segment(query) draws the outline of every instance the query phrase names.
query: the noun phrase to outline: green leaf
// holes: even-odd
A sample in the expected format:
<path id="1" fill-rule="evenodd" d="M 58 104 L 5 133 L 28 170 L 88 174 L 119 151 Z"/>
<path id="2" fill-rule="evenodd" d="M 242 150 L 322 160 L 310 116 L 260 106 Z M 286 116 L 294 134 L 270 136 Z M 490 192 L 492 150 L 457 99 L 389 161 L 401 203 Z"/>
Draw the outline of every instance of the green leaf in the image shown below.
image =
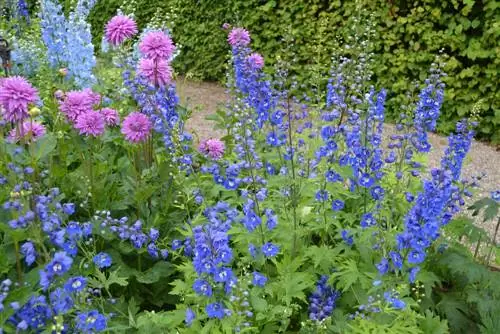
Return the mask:
<path id="1" fill-rule="evenodd" d="M 344 292 L 350 288 L 355 282 L 357 282 L 361 274 L 360 273 L 356 264 L 353 260 L 348 260 L 340 266 L 340 270 L 332 274 L 329 281 L 333 281 L 338 280 L 337 286 Z"/>
<path id="2" fill-rule="evenodd" d="M 258 288 L 253 288 L 251 291 L 250 297 L 250 301 L 253 308 L 256 312 L 266 313 L 268 305 L 266 300 L 258 295 L 262 293 L 262 289 Z"/>
<path id="3" fill-rule="evenodd" d="M 117 269 L 117 270 L 110 272 L 109 277 L 106 277 L 106 273 L 99 270 L 95 272 L 96 277 L 97 279 L 92 278 L 88 281 L 95 286 L 100 288 L 104 288 L 109 291 L 110 286 L 114 284 L 117 284 L 121 286 L 127 286 L 128 282 L 127 281 L 128 277 L 122 277 L 118 276 L 118 273 L 120 268 Z"/>
<path id="4" fill-rule="evenodd" d="M 313 208 L 314 207 L 308 206 L 304 206 L 301 211 L 301 217 L 304 218 L 308 216 L 311 212 Z"/>
<path id="5" fill-rule="evenodd" d="M 34 144 L 33 153 L 34 157 L 37 161 L 42 159 L 46 157 L 56 148 L 57 142 L 56 138 L 52 135 L 50 134 L 46 134 Z"/>
<path id="6" fill-rule="evenodd" d="M 144 272 L 136 272 L 135 275 L 138 282 L 146 284 L 150 284 L 155 283 L 169 276 L 174 273 L 173 266 L 169 263 L 161 261 L 156 263 L 153 267 Z"/>
<path id="7" fill-rule="evenodd" d="M 465 301 L 461 297 L 459 293 L 448 293 L 442 295 L 442 299 L 437 305 L 437 309 L 446 316 L 450 324 L 452 333 L 469 333 L 474 332 L 475 325 L 470 319 L 469 311 L 469 307 Z"/>
<path id="8" fill-rule="evenodd" d="M 309 273 L 301 272 L 288 272 L 281 276 L 280 280 L 269 285 L 266 290 L 270 292 L 274 292 L 277 298 L 287 305 L 291 305 L 294 300 L 297 299 L 306 302 L 306 296 L 305 292 L 314 286 L 314 280 L 313 276 Z"/>
<path id="9" fill-rule="evenodd" d="M 185 281 L 178 279 L 177 279 L 172 282 L 169 284 L 173 286 L 172 291 L 171 289 L 170 294 L 175 295 L 184 295 L 189 291 L 190 287 Z"/>
<path id="10" fill-rule="evenodd" d="M 484 216 L 483 221 L 490 221 L 497 217 L 500 205 L 499 205 L 496 203 L 489 205 L 486 209 L 484 213 Z"/>
<path id="11" fill-rule="evenodd" d="M 219 115 L 215 114 L 210 114 L 204 117 L 205 120 L 214 121 L 221 121 L 221 119 Z"/>
<path id="12" fill-rule="evenodd" d="M 129 300 L 128 305 L 128 312 L 129 322 L 129 326 L 133 328 L 137 328 L 136 317 L 136 316 L 140 309 L 136 304 L 134 297 L 133 297 Z"/>
<path id="13" fill-rule="evenodd" d="M 158 191 L 158 186 L 151 185 L 147 184 L 146 185 L 142 184 L 138 189 L 135 194 L 135 200 L 140 203 L 145 201 L 151 197 L 154 193 Z"/>
<path id="14" fill-rule="evenodd" d="M 332 268 L 336 258 L 340 251 L 340 248 L 335 249 L 331 249 L 330 247 L 324 245 L 318 246 L 313 245 L 309 247 L 306 251 L 305 256 L 309 257 L 313 262 L 314 268 L 318 268 L 324 272 L 328 272 L 329 268 Z"/>
<path id="15" fill-rule="evenodd" d="M 122 277 L 118 276 L 118 270 L 111 272 L 108 279 L 106 283 L 106 289 L 110 289 L 108 288 L 113 284 L 117 284 L 121 286 L 127 286 L 128 284 L 127 277 Z"/>
<path id="16" fill-rule="evenodd" d="M 449 330 L 448 325 L 446 320 L 442 320 L 437 316 L 436 316 L 429 310 L 425 310 L 425 317 L 419 321 L 419 326 L 423 333 L 430 334 L 448 334 Z"/>

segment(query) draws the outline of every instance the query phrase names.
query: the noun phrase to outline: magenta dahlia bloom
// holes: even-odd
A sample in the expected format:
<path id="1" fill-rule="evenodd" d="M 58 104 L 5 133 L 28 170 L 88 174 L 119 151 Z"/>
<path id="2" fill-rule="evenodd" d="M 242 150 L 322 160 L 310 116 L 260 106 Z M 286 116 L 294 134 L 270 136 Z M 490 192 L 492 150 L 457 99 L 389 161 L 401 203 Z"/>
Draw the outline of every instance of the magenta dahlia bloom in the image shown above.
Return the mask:
<path id="1" fill-rule="evenodd" d="M 37 122 L 28 120 L 23 122 L 21 126 L 17 129 L 16 127 L 9 132 L 8 139 L 10 142 L 14 143 L 18 142 L 22 140 L 31 140 L 34 142 L 46 134 L 46 130 L 43 124 Z"/>
<path id="2" fill-rule="evenodd" d="M 157 60 L 147 59 L 144 58 L 139 61 L 138 71 L 140 75 L 148 79 L 149 82 L 155 85 L 160 86 L 164 86 L 170 84 L 172 81 L 172 69 L 166 60 L 161 59 Z"/>
<path id="3" fill-rule="evenodd" d="M 247 58 L 248 66 L 249 64 L 250 68 L 258 70 L 263 68 L 264 64 L 264 58 L 258 53 L 251 53 Z"/>
<path id="4" fill-rule="evenodd" d="M 133 112 L 126 117 L 123 122 L 121 131 L 124 136 L 126 140 L 135 143 L 145 141 L 151 132 L 152 124 L 147 116 L 139 112 Z"/>
<path id="5" fill-rule="evenodd" d="M 138 31 L 136 23 L 133 19 L 127 16 L 123 15 L 118 15 L 110 19 L 106 25 L 105 30 L 105 36 L 107 41 L 112 45 L 117 46 L 121 44 L 126 40 L 130 38 L 135 35 Z"/>
<path id="6" fill-rule="evenodd" d="M 109 126 L 115 126 L 119 124 L 120 119 L 118 114 L 116 110 L 109 108 L 104 108 L 100 110 L 100 112 L 103 116 L 105 121 L 105 124 Z"/>
<path id="7" fill-rule="evenodd" d="M 228 41 L 230 45 L 234 47 L 247 46 L 250 42 L 250 35 L 248 31 L 246 29 L 242 28 L 233 28 L 229 34 L 228 37 Z"/>
<path id="8" fill-rule="evenodd" d="M 105 120 L 103 115 L 97 112 L 91 110 L 83 113 L 79 115 L 75 122 L 74 126 L 79 132 L 82 135 L 97 137 L 103 134 L 105 130 Z"/>
<path id="9" fill-rule="evenodd" d="M 66 93 L 64 98 L 60 104 L 59 108 L 61 112 L 65 114 L 67 118 L 70 122 L 75 122 L 80 115 L 89 111 L 92 111 L 94 105 L 99 103 L 100 98 L 99 94 L 94 93 L 90 89 L 86 89 L 82 91 L 71 91 Z"/>
<path id="10" fill-rule="evenodd" d="M 16 122 L 21 121 L 29 117 L 28 109 L 28 105 L 37 101 L 38 99 L 38 92 L 25 78 L 18 76 L 4 78 L 0 82 L 0 103 L 3 107 L 3 116 L 6 121 Z"/>
<path id="11" fill-rule="evenodd" d="M 145 57 L 153 60 L 157 60 L 162 59 L 169 60 L 175 51 L 175 47 L 172 40 L 168 35 L 161 31 L 153 31 L 146 34 L 142 39 L 139 45 L 139 50 Z"/>
<path id="12" fill-rule="evenodd" d="M 223 156 L 225 148 L 224 144 L 221 140 L 217 139 L 207 139 L 209 140 L 204 140 L 200 143 L 199 147 L 199 151 L 204 154 L 215 160 L 219 160 Z"/>
<path id="13" fill-rule="evenodd" d="M 93 104 L 96 105 L 100 104 L 101 100 L 101 96 L 99 93 L 93 92 L 90 88 L 86 88 L 81 91 L 87 94 L 88 94 L 89 99 L 92 100 Z"/>

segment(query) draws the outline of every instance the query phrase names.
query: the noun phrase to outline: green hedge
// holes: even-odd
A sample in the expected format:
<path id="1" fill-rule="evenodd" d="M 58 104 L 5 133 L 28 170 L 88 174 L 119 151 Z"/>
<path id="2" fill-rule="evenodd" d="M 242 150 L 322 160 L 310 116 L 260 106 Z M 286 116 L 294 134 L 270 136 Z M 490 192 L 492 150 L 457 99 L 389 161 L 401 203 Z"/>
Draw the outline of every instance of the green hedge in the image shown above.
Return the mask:
<path id="1" fill-rule="evenodd" d="M 475 103 L 480 101 L 480 124 L 477 137 L 500 144 L 500 93 L 498 89 L 499 77 L 500 48 L 498 44 L 500 33 L 500 4 L 494 0 L 415 0 L 411 1 L 391 0 L 365 0 L 365 8 L 374 15 L 377 32 L 377 36 L 374 42 L 377 55 L 375 78 L 377 86 L 386 88 L 392 92 L 389 101 L 389 112 L 392 117 L 399 114 L 398 106 L 400 102 L 397 97 L 409 90 L 414 80 L 422 81 L 426 76 L 431 63 L 441 49 L 450 56 L 446 70 L 448 74 L 445 104 L 439 127 L 440 132 L 449 132 L 457 119 L 469 116 Z M 272 64 L 284 51 L 296 58 L 295 71 L 303 81 L 308 81 L 318 68 L 315 64 L 323 64 L 323 73 L 328 71 L 331 54 L 335 45 L 336 36 L 345 36 L 349 33 L 350 19 L 357 13 L 355 1 L 303 0 L 276 0 L 272 1 L 252 0 L 159 0 L 155 1 L 137 0 L 136 14 L 140 25 L 145 25 L 157 8 L 161 7 L 175 14 L 173 34 L 176 42 L 182 45 L 182 52 L 175 62 L 178 70 L 184 73 L 190 72 L 201 79 L 210 80 L 223 80 L 229 47 L 226 42 L 226 32 L 220 28 L 224 22 L 242 26 L 250 30 L 253 38 L 253 47 L 265 55 L 267 64 Z M 100 35 L 104 25 L 122 0 L 100 0 L 90 18 L 96 38 Z M 294 43 L 286 46 L 282 39 L 288 35 L 293 36 Z"/>

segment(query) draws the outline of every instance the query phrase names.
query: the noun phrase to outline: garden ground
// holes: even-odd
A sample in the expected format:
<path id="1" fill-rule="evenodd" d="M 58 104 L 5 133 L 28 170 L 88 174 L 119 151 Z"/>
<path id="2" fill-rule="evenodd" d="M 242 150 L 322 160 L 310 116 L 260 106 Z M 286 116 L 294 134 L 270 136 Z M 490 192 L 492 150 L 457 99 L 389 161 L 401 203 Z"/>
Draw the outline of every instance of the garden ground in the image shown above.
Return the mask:
<path id="1" fill-rule="evenodd" d="M 201 82 L 193 81 L 182 78 L 177 82 L 177 90 L 183 104 L 188 106 L 194 110 L 192 116 L 187 125 L 188 129 L 196 134 L 200 139 L 219 136 L 222 135 L 220 131 L 213 128 L 213 122 L 205 119 L 209 115 L 215 113 L 218 107 L 223 106 L 227 99 L 227 95 L 223 86 L 213 82 Z M 473 141 L 472 145 L 462 171 L 464 179 L 469 179 L 484 172 L 487 175 L 482 180 L 478 198 L 484 196 L 488 196 L 491 191 L 497 190 L 500 185 L 500 151 L 489 145 L 477 141 Z M 442 155 L 447 145 L 447 138 L 434 134 L 430 134 L 430 140 L 432 145 L 432 149 L 429 155 L 429 167 L 435 167 L 439 166 Z M 494 222 L 488 222 L 484 227 L 489 233 L 493 234 L 495 226 Z M 384 130 L 385 137 L 389 136 L 394 131 L 394 127 L 388 124 Z"/>

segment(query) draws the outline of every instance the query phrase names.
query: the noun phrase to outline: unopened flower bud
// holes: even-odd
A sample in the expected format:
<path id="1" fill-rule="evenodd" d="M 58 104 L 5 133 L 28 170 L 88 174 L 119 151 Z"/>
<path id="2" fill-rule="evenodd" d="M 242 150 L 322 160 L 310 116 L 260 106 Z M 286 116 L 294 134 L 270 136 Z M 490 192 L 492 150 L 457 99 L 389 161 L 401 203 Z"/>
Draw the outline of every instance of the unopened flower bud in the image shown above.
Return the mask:
<path id="1" fill-rule="evenodd" d="M 30 116 L 35 117 L 39 115 L 40 115 L 41 111 L 38 107 L 34 106 L 31 108 L 30 108 L 29 112 Z"/>

